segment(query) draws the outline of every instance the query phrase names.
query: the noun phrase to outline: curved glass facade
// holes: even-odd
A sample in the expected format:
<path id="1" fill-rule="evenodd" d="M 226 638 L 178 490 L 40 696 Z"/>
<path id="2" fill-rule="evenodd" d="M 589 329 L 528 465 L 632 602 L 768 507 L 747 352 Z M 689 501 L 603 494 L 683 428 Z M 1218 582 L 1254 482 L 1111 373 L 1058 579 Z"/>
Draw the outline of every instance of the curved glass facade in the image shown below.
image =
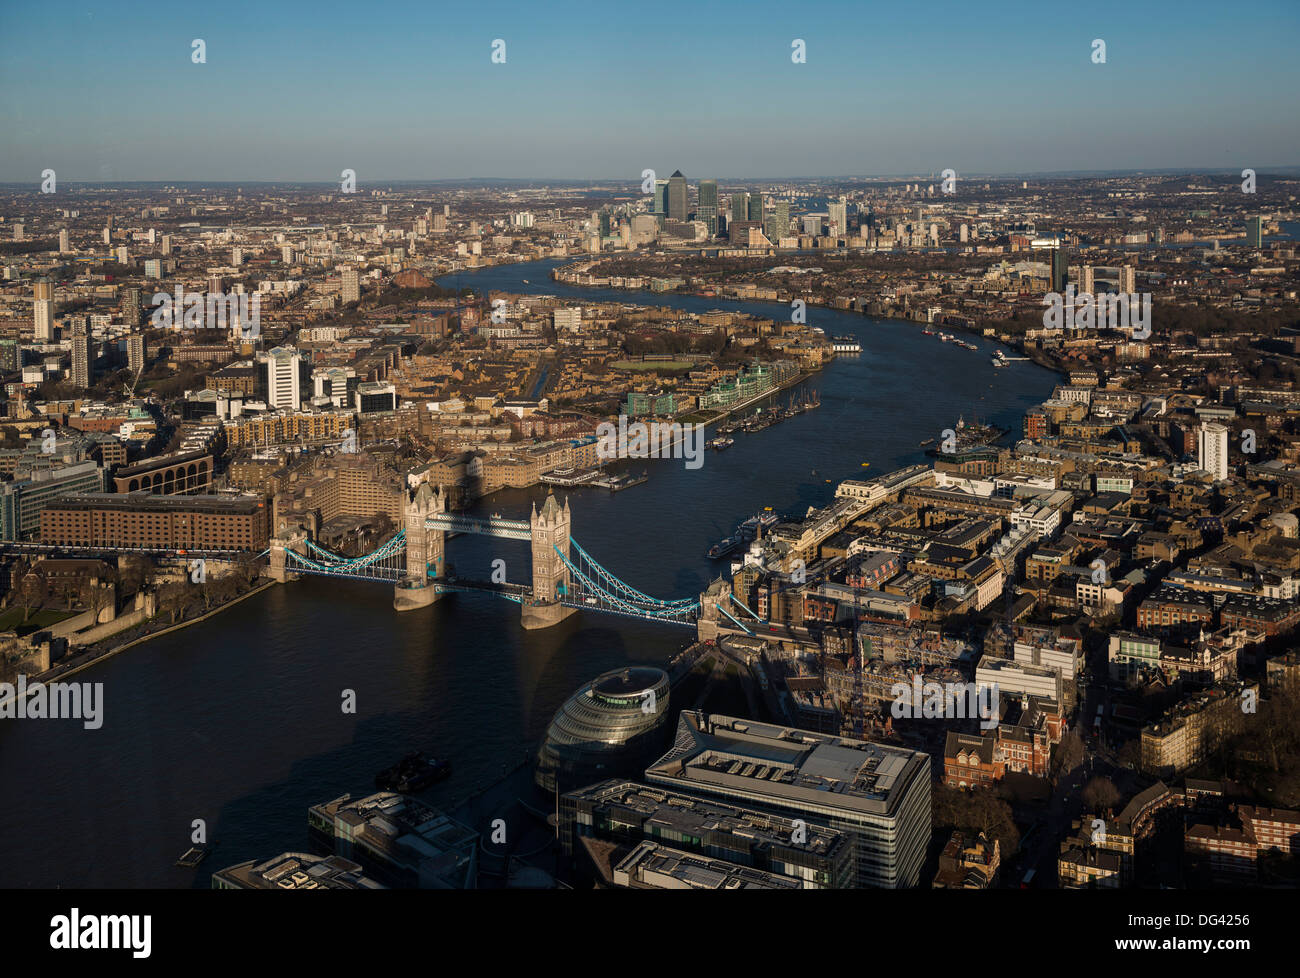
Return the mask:
<path id="1" fill-rule="evenodd" d="M 629 667 L 604 673 L 569 698 L 555 714 L 538 754 L 536 783 L 548 792 L 564 791 L 612 777 L 638 775 L 663 752 L 669 731 L 666 721 L 670 684 L 666 672 L 653 667 Z"/>

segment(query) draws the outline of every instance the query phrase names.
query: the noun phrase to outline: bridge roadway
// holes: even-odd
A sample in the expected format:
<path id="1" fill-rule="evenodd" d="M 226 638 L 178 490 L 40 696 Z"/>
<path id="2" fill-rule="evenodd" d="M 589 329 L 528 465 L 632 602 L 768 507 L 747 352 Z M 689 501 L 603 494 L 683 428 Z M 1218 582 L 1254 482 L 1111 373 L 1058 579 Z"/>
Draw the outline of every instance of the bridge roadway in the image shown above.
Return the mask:
<path id="1" fill-rule="evenodd" d="M 506 582 L 500 583 L 450 577 L 443 579 L 434 579 L 434 585 L 440 592 L 483 592 L 495 594 L 517 602 L 531 600 L 531 590 L 528 586 Z"/>
<path id="2" fill-rule="evenodd" d="M 529 522 L 495 518 L 483 519 L 448 513 L 442 513 L 430 517 L 425 521 L 428 528 L 451 533 L 470 533 L 531 542 L 532 532 Z"/>

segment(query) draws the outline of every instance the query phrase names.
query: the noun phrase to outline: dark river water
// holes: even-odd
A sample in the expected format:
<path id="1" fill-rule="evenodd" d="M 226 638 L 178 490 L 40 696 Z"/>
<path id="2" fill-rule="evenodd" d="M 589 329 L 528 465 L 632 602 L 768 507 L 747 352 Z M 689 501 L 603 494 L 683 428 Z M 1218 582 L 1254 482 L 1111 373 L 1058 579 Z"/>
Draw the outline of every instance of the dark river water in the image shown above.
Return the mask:
<path id="1" fill-rule="evenodd" d="M 692 640 L 691 629 L 581 611 L 548 631 L 523 631 L 517 605 L 482 593 L 452 595 L 433 607 L 397 615 L 388 585 L 306 578 L 269 590 L 198 626 L 133 648 L 76 676 L 75 681 L 104 683 L 104 725 L 93 731 L 72 720 L 0 720 L 0 887 L 206 887 L 214 869 L 306 846 L 306 809 L 310 804 L 372 789 L 374 773 L 417 747 L 452 760 L 455 774 L 425 797 L 447 808 L 512 767 L 536 745 L 559 702 L 599 672 L 627 663 L 663 663 Z M 721 568 L 703 554 L 742 519 L 768 506 L 787 515 L 829 502 L 838 479 L 872 476 L 925 459 L 919 441 L 936 437 L 962 414 L 1019 431 L 1023 412 L 1049 395 L 1056 378 L 1030 362 L 995 370 L 988 341 L 974 353 L 923 335 L 922 326 L 809 308 L 809 324 L 860 340 L 862 355 L 842 358 L 807 383 L 820 391 L 821 407 L 756 434 L 739 434 L 729 451 L 707 453 L 702 468 L 686 469 L 681 460 L 645 460 L 650 482 L 613 495 L 594 488 L 569 492 L 574 540 L 624 581 L 660 599 L 696 595 Z M 783 306 L 563 287 L 547 276 L 554 261 L 494 268 L 443 280 L 443 284 L 670 306 L 697 312 L 727 306 L 774 318 L 789 315 Z M 504 559 L 510 581 L 529 582 L 527 544 L 461 536 L 448 542 L 448 558 L 461 576 L 488 579 L 493 559 Z M 476 510 L 523 518 L 546 490 L 498 492 Z M 197 870 L 174 868 L 197 818 L 205 820 L 213 853 Z M 357 713 L 342 713 L 343 690 L 356 691 Z"/>

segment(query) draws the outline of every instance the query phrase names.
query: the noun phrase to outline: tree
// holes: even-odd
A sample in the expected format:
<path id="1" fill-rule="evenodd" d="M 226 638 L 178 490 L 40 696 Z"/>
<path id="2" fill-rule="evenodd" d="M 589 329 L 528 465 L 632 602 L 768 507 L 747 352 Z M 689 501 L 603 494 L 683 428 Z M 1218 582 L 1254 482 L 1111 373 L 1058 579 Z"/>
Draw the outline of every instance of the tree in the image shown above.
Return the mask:
<path id="1" fill-rule="evenodd" d="M 1092 809 L 1096 811 L 1108 811 L 1113 809 L 1119 801 L 1121 796 L 1119 790 L 1109 778 L 1102 776 L 1098 776 L 1091 779 L 1083 789 L 1082 796 L 1085 803 Z"/>
<path id="2" fill-rule="evenodd" d="M 218 579 L 214 579 L 202 582 L 195 582 L 195 586 L 201 599 L 205 613 L 211 610 L 214 603 L 218 597 L 217 593 L 219 584 Z"/>
<path id="3" fill-rule="evenodd" d="M 1141 761 L 1140 739 L 1135 737 L 1127 740 L 1117 752 L 1117 760 L 1121 766 L 1134 770 L 1139 768 Z"/>
<path id="4" fill-rule="evenodd" d="M 89 590 L 88 600 L 95 622 L 98 623 L 100 613 L 112 601 L 115 594 L 116 572 L 110 568 L 103 577 L 92 581 Z"/>
<path id="5" fill-rule="evenodd" d="M 24 624 L 28 621 L 33 606 L 37 603 L 35 600 L 35 589 L 28 586 L 25 579 L 19 589 L 21 598 L 22 607 L 24 612 L 22 622 Z"/>
<path id="6" fill-rule="evenodd" d="M 167 612 L 169 616 L 169 624 L 175 624 L 181 616 L 188 603 L 187 586 L 182 582 L 172 581 L 161 586 L 158 591 L 158 613 Z"/>
<path id="7" fill-rule="evenodd" d="M 1010 805 L 987 789 L 961 791 L 939 784 L 934 787 L 932 794 L 932 821 L 936 826 L 951 827 L 976 836 L 982 832 L 990 838 L 998 840 L 1002 859 L 1008 859 L 1019 850 L 1020 834 L 1014 822 Z"/>
<path id="8" fill-rule="evenodd" d="M 261 574 L 261 565 L 259 561 L 251 560 L 244 560 L 237 565 L 232 575 L 236 581 L 238 591 L 243 592 L 252 588 Z"/>

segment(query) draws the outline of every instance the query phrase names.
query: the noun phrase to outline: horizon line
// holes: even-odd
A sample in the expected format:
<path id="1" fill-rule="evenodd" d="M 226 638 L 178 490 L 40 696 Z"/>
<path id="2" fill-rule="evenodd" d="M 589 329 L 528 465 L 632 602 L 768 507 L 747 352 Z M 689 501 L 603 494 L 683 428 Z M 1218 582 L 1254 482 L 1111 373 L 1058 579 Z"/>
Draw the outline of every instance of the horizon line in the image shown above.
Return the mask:
<path id="1" fill-rule="evenodd" d="M 972 171 L 964 175 L 958 170 L 958 180 L 1016 180 L 1054 178 L 1084 179 L 1097 177 L 1198 175 L 1239 177 L 1241 170 L 1234 167 L 1191 167 L 1176 167 L 1018 171 Z M 380 184 L 407 185 L 493 183 L 558 183 L 588 185 L 639 185 L 641 177 L 479 176 L 456 176 L 452 177 L 383 177 L 358 180 L 359 184 L 373 186 Z M 284 185 L 312 187 L 337 185 L 340 180 L 269 179 L 222 178 L 144 178 L 125 180 L 62 180 L 63 185 L 93 188 L 150 185 L 189 185 L 198 184 L 266 186 Z M 768 176 L 760 175 L 745 176 L 727 175 L 685 178 L 689 181 L 707 180 L 745 182 L 880 181 L 939 180 L 938 173 L 925 174 L 913 171 L 896 173 L 820 174 Z M 1254 170 L 1258 176 L 1300 176 L 1300 164 L 1242 166 Z M 38 177 L 30 180 L 0 180 L 0 189 L 23 189 L 41 185 Z"/>

